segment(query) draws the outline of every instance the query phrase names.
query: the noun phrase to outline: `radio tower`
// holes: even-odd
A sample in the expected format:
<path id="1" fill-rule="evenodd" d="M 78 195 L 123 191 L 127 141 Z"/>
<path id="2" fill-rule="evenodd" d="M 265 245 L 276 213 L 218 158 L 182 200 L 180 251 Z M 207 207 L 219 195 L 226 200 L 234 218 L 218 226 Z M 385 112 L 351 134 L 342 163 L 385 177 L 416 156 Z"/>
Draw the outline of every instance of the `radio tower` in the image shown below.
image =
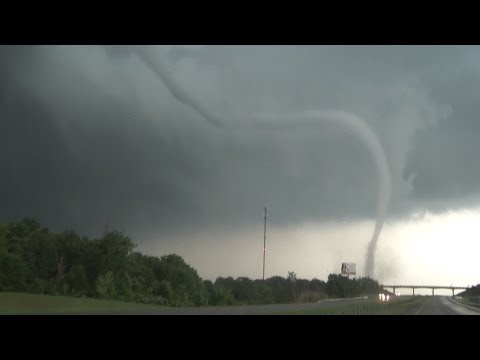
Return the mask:
<path id="1" fill-rule="evenodd" d="M 265 262 L 266 244 L 266 223 L 268 215 L 267 212 L 267 206 L 265 206 L 264 211 L 264 239 L 263 258 L 263 282 L 265 279 Z"/>

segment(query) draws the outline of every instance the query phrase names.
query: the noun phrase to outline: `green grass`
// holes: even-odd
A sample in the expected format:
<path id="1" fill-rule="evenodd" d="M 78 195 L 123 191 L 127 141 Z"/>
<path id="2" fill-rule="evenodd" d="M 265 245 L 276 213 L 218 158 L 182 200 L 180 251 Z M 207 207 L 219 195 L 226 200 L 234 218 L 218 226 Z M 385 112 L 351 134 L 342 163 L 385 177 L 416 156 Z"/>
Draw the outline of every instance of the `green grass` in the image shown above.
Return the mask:
<path id="1" fill-rule="evenodd" d="M 426 297 L 416 296 L 416 297 L 406 296 L 394 299 L 388 302 L 380 302 L 377 298 L 372 298 L 360 304 L 352 304 L 339 302 L 325 307 L 320 306 L 317 308 L 304 310 L 281 312 L 273 313 L 277 315 L 402 315 L 420 306 L 425 301 Z"/>
<path id="2" fill-rule="evenodd" d="M 456 302 L 469 306 L 480 308 L 480 296 L 472 296 L 470 297 L 463 297 L 459 299 L 458 296 L 455 300 Z"/>
<path id="3" fill-rule="evenodd" d="M 6 315 L 21 314 L 58 314 L 67 313 L 72 314 L 76 313 L 80 314 L 85 313 L 100 313 L 105 314 L 117 312 L 124 312 L 157 309 L 161 308 L 160 306 L 121 302 L 87 298 L 77 298 L 71 297 L 16 293 L 0 293 L 0 314 Z"/>
<path id="4" fill-rule="evenodd" d="M 392 302 L 387 308 L 384 314 L 387 315 L 403 315 L 415 309 L 420 307 L 428 298 L 423 296 L 410 296 L 401 298 L 396 301 Z"/>
<path id="5" fill-rule="evenodd" d="M 55 314 L 99 314 L 139 312 L 165 308 L 160 306 L 85 298 L 17 293 L 0 293 L 0 315 Z M 380 303 L 377 298 L 372 298 L 360 304 L 337 303 L 333 303 L 327 307 L 320 307 L 312 309 L 295 311 L 279 312 L 273 313 L 280 315 L 397 315 L 404 314 L 416 308 L 419 308 L 426 298 L 421 296 L 404 296 L 386 303 Z"/>

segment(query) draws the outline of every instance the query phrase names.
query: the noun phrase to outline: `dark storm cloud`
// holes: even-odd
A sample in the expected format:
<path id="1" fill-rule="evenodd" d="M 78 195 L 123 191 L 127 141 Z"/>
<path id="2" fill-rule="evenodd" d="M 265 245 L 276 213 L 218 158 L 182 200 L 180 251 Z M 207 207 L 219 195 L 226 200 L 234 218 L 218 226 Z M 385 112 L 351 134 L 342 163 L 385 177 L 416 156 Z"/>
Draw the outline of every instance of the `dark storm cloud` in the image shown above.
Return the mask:
<path id="1" fill-rule="evenodd" d="M 70 119 L 59 119 L 30 87 L 15 80 L 21 69 L 11 64 L 2 73 L 1 123 L 2 153 L 1 160 L 2 168 L 1 187 L 4 193 L 2 201 L 2 218 L 7 219 L 29 216 L 37 217 L 53 226 L 78 228 L 89 233 L 96 232 L 106 225 L 129 229 L 135 226 L 158 224 L 174 225 L 180 221 L 180 213 L 188 220 L 200 215 L 196 213 L 194 198 L 190 193 L 195 181 L 200 185 L 203 178 L 195 159 L 190 157 L 191 152 L 195 153 L 195 147 L 202 146 L 208 156 L 208 145 L 203 143 L 202 137 L 194 137 L 186 131 L 182 135 L 173 129 L 167 134 L 137 113 L 136 109 L 104 93 L 88 80 L 76 79 L 70 85 L 84 96 L 77 99 L 78 107 L 61 113 Z M 67 122 L 71 129 L 62 129 Z M 31 63 L 25 66 L 36 66 Z"/>
<path id="2" fill-rule="evenodd" d="M 362 143 L 334 126 L 320 127 L 313 131 L 270 131 L 266 129 L 216 132 L 198 115 L 175 100 L 162 83 L 139 59 L 121 52 L 112 54 L 102 47 L 3 47 L 0 52 L 0 104 L 1 170 L 0 187 L 3 193 L 0 213 L 3 220 L 32 215 L 57 228 L 71 227 L 94 235 L 107 224 L 129 232 L 172 231 L 181 227 L 229 226 L 258 222 L 263 204 L 270 204 L 273 222 L 292 223 L 309 220 L 375 217 L 376 185 L 375 167 Z M 480 169 L 474 165 L 480 148 L 477 93 L 479 88 L 476 48 L 438 47 L 239 47 L 167 47 L 158 49 L 158 54 L 183 88 L 187 89 L 207 108 L 227 121 L 238 121 L 252 113 L 265 111 L 290 112 L 324 108 L 334 108 L 353 112 L 366 119 L 378 134 L 385 147 L 393 175 L 393 196 L 390 216 L 403 216 L 414 210 L 439 204 L 445 208 L 463 205 L 458 199 L 479 194 Z"/>
<path id="3" fill-rule="evenodd" d="M 479 191 L 480 177 L 480 168 L 478 164 L 480 125 L 478 94 L 480 93 L 480 75 L 478 63 L 478 51 L 460 61 L 452 62 L 450 66 L 438 70 L 442 75 L 435 78 L 435 74 L 429 74 L 428 80 L 431 84 L 431 94 L 439 101 L 451 104 L 452 112 L 450 118 L 439 122 L 437 126 L 428 131 L 421 131 L 416 136 L 415 143 L 416 147 L 405 170 L 405 177 L 412 173 L 416 175 L 413 181 L 415 197 L 429 201 L 446 200 L 460 206 L 460 202 L 467 202 L 472 196 L 477 197 Z"/>

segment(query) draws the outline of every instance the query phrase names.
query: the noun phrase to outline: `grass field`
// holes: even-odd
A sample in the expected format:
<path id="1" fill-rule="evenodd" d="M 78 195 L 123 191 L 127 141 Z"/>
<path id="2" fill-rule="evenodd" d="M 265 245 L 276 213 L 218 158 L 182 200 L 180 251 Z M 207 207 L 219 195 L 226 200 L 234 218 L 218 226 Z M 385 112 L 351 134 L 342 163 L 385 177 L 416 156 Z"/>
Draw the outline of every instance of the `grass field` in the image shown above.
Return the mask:
<path id="1" fill-rule="evenodd" d="M 276 315 L 402 315 L 421 305 L 426 298 L 419 296 L 403 296 L 405 297 L 396 298 L 388 302 L 380 302 L 377 298 L 372 298 L 360 304 L 344 303 L 340 302 L 327 307 L 319 307 L 315 309 L 273 313 Z"/>
<path id="2" fill-rule="evenodd" d="M 105 314 L 118 312 L 127 313 L 130 311 L 136 311 L 156 309 L 162 308 L 160 306 L 121 302 L 117 301 L 110 301 L 97 299 L 42 295 L 17 293 L 0 293 L 0 314 L 6 315 L 21 314 L 63 314 L 86 313 L 90 314 L 99 313 Z"/>
<path id="3" fill-rule="evenodd" d="M 169 309 L 159 306 L 86 298 L 82 298 L 16 293 L 0 293 L 0 315 L 59 314 L 110 314 L 159 313 L 158 310 Z M 377 298 L 372 298 L 355 304 L 347 302 L 332 302 L 325 305 L 320 304 L 316 307 L 302 310 L 261 313 L 267 315 L 381 315 L 399 315 L 404 314 L 421 305 L 427 299 L 421 296 L 413 297 L 406 296 L 391 300 L 387 303 L 379 302 Z"/>
<path id="4" fill-rule="evenodd" d="M 474 296 L 470 297 L 463 297 L 459 298 L 459 297 L 456 298 L 456 302 L 472 307 L 476 308 L 480 308 L 480 296 Z"/>

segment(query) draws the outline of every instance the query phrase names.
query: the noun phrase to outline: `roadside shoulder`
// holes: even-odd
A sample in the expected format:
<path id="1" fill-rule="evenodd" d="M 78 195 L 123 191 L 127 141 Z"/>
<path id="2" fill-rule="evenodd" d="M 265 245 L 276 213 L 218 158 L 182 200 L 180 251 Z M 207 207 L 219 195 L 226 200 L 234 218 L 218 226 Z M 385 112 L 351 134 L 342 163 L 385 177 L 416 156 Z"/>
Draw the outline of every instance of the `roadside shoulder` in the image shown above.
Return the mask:
<path id="1" fill-rule="evenodd" d="M 453 298 L 449 297 L 448 296 L 448 300 L 453 303 L 459 306 L 461 306 L 469 310 L 474 311 L 480 313 L 480 308 L 473 306 L 465 304 Z"/>

